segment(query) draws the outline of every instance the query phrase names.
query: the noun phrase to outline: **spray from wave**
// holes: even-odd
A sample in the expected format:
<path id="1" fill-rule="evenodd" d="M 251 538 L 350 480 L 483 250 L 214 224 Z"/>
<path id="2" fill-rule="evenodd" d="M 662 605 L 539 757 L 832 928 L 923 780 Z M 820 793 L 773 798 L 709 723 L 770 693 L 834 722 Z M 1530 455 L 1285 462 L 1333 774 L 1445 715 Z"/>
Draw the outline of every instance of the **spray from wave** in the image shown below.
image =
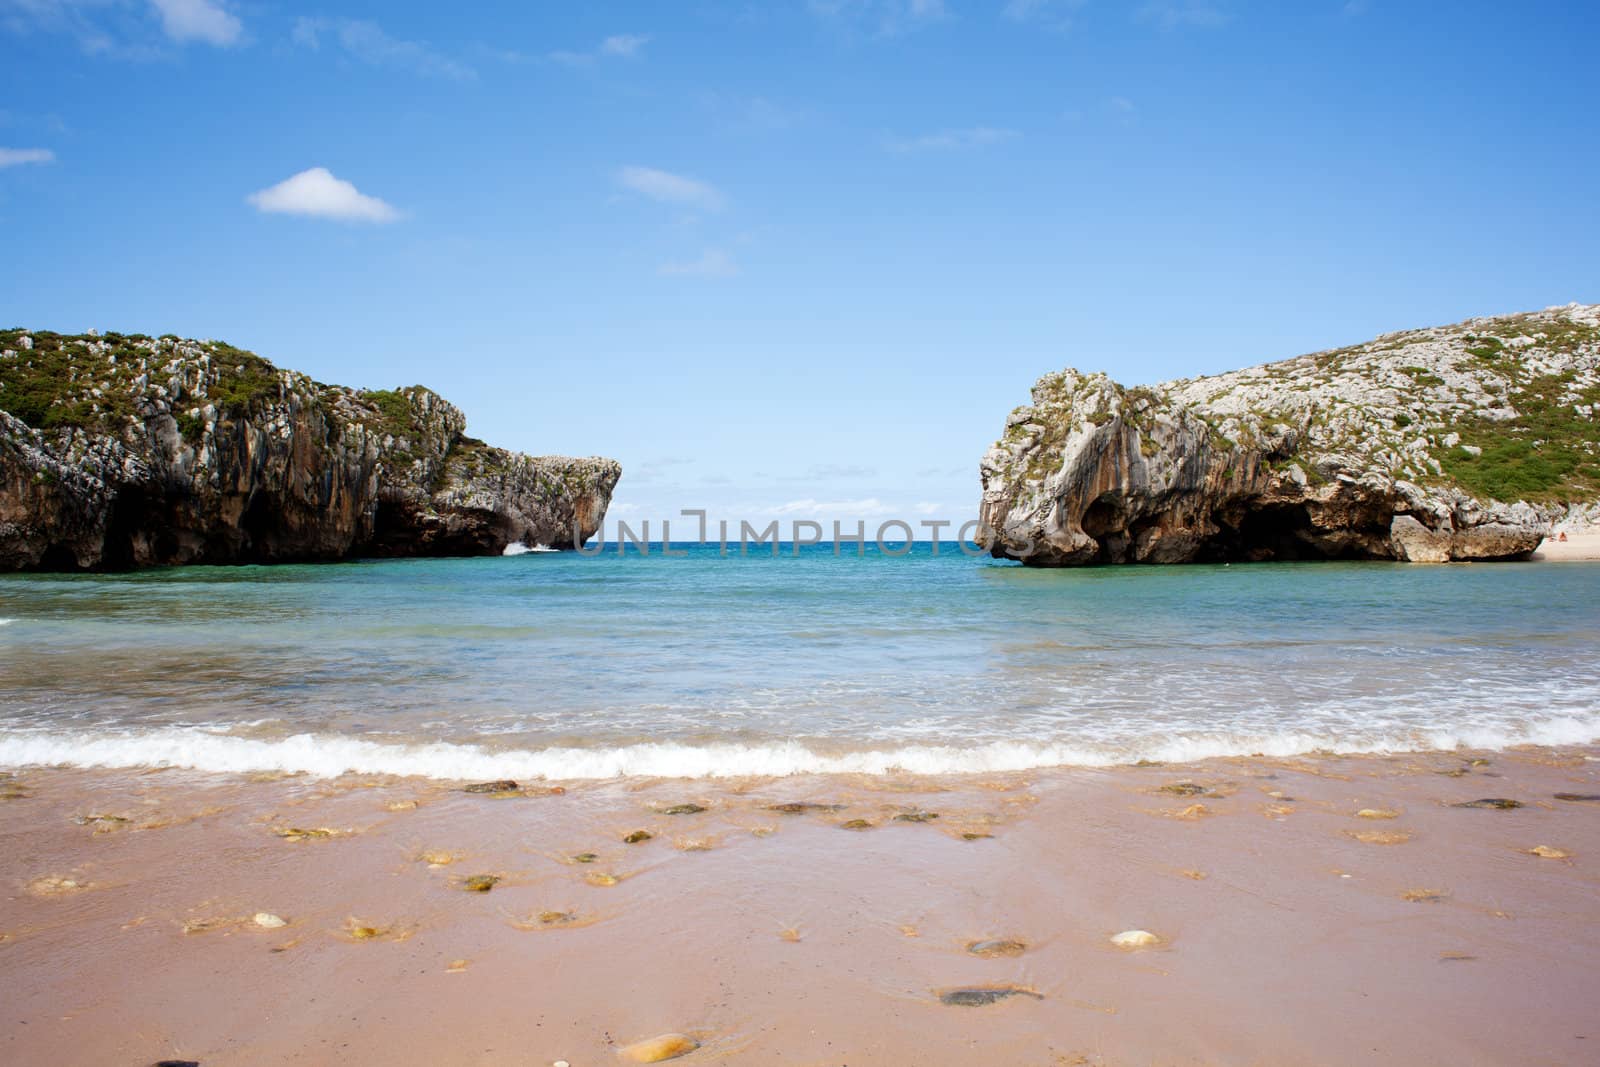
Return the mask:
<path id="1" fill-rule="evenodd" d="M 225 773 L 280 771 L 331 777 L 346 773 L 382 774 L 452 780 L 505 778 L 562 781 L 635 777 L 691 778 L 760 777 L 838 773 L 943 775 L 1019 771 L 1056 767 L 1108 767 L 1148 760 L 1175 764 L 1231 756 L 1285 757 L 1317 753 L 1344 755 L 1468 749 L 1494 749 L 1520 745 L 1566 745 L 1600 743 L 1600 714 L 1552 719 L 1515 728 L 1436 730 L 1355 740 L 1293 732 L 1264 735 L 1213 734 L 1171 737 L 1126 746 L 1002 741 L 968 745 L 914 744 L 822 753 L 799 742 L 686 744 L 644 743 L 611 747 L 496 750 L 469 744 L 385 742 L 306 733 L 270 740 L 242 737 L 196 728 L 173 728 L 122 734 L 23 731 L 0 734 L 0 766 L 61 765 L 102 768 L 173 767 Z"/>

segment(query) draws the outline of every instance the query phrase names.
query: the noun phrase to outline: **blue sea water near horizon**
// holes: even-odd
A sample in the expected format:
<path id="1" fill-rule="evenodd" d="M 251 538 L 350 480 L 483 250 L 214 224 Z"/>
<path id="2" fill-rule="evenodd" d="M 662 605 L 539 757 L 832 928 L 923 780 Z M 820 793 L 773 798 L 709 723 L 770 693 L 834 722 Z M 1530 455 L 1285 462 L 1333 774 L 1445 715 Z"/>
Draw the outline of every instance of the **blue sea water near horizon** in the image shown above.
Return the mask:
<path id="1" fill-rule="evenodd" d="M 0 578 L 0 765 L 181 766 L 206 770 L 394 773 L 444 778 L 780 775 L 801 772 L 959 773 L 1267 753 L 1366 752 L 1600 742 L 1600 563 L 1416 566 L 1367 562 L 1037 570 L 917 544 L 905 556 L 837 554 L 827 545 L 724 558 L 714 546 L 690 547 L 685 555 L 530 553 L 519 557 L 173 569 L 116 575 L 14 575 Z"/>

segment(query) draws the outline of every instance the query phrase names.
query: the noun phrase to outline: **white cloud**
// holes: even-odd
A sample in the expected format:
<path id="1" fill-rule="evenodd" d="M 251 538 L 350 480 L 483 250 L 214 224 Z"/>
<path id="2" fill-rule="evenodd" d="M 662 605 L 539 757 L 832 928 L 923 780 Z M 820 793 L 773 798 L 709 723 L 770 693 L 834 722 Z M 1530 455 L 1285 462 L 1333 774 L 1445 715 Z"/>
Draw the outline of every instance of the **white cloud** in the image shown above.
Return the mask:
<path id="1" fill-rule="evenodd" d="M 319 18 L 299 17 L 294 23 L 292 38 L 299 45 L 314 50 L 320 49 L 325 38 L 352 58 L 370 65 L 408 70 L 416 74 L 465 81 L 476 79 L 477 73 L 473 68 L 436 52 L 426 44 L 394 38 L 373 21 L 344 18 Z"/>
<path id="2" fill-rule="evenodd" d="M 337 178 L 324 168 L 316 167 L 301 172 L 273 186 L 250 195 L 247 200 L 261 212 L 287 214 L 346 221 L 386 223 L 398 220 L 400 213 L 383 200 L 363 194 L 351 183 Z"/>
<path id="3" fill-rule="evenodd" d="M 896 138 L 887 142 L 887 148 L 896 152 L 941 151 L 976 148 L 1010 141 L 1020 136 L 1019 132 L 1011 129 L 989 127 L 975 127 L 963 129 L 952 129 L 910 138 Z"/>
<path id="4" fill-rule="evenodd" d="M 238 42 L 242 32 L 242 23 L 215 0 L 150 0 L 160 16 L 164 31 L 168 37 L 177 42 L 201 41 L 218 46 L 228 46 Z"/>
<path id="5" fill-rule="evenodd" d="M 739 267 L 728 253 L 719 249 L 706 249 L 697 259 L 686 261 L 673 261 L 662 264 L 658 269 L 658 273 L 667 276 L 726 277 L 739 275 Z"/>
<path id="6" fill-rule="evenodd" d="M 50 149 L 34 148 L 25 149 L 0 147 L 0 169 L 29 164 L 41 164 L 53 162 L 56 157 Z"/>
<path id="7" fill-rule="evenodd" d="M 605 37 L 594 49 L 587 51 L 557 51 L 549 53 L 549 58 L 556 62 L 574 66 L 588 65 L 601 58 L 636 58 L 651 38 L 647 35 L 637 34 L 621 34 Z"/>
<path id="8" fill-rule="evenodd" d="M 657 169 L 639 166 L 625 166 L 616 173 L 616 181 L 624 187 L 659 202 L 691 206 L 709 210 L 718 210 L 724 205 L 725 197 L 714 187 L 699 180 Z"/>
<path id="9" fill-rule="evenodd" d="M 623 57 L 634 57 L 650 39 L 648 35 L 625 34 L 611 36 L 604 39 L 601 44 L 599 50 L 604 55 Z"/>

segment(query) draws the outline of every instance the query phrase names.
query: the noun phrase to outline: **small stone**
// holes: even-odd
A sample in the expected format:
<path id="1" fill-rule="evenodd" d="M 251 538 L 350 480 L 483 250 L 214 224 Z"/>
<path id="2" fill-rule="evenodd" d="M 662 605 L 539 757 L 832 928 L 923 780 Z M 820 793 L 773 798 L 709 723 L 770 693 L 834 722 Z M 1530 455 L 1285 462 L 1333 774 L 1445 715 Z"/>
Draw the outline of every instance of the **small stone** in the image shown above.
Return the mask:
<path id="1" fill-rule="evenodd" d="M 450 962 L 446 969 L 446 973 L 461 973 L 465 971 L 471 962 L 466 959 L 455 959 Z"/>
<path id="2" fill-rule="evenodd" d="M 1387 809 L 1364 808 L 1356 812 L 1355 817 L 1370 820 L 1390 820 L 1398 818 L 1401 813 L 1395 810 Z"/>
<path id="3" fill-rule="evenodd" d="M 646 842 L 653 839 L 654 835 L 648 831 L 640 829 L 628 834 L 622 839 L 624 844 L 636 844 Z"/>
<path id="4" fill-rule="evenodd" d="M 421 853 L 418 857 L 420 861 L 425 863 L 431 868 L 437 869 L 455 862 L 458 857 L 453 853 L 441 850 L 429 850 Z"/>
<path id="5" fill-rule="evenodd" d="M 836 812 L 843 809 L 844 805 L 825 804 L 808 802 L 787 802 L 769 806 L 768 810 L 789 815 L 828 812 Z"/>
<path id="6" fill-rule="evenodd" d="M 286 920 L 274 914 L 265 912 L 258 912 L 252 917 L 252 921 L 256 926 L 267 929 L 274 929 L 281 928 L 287 925 Z"/>
<path id="7" fill-rule="evenodd" d="M 600 887 L 611 887 L 619 884 L 620 880 L 617 875 L 600 872 L 591 872 L 585 876 L 585 880 L 588 884 Z"/>
<path id="8" fill-rule="evenodd" d="M 968 831 L 961 833 L 961 839 L 968 842 L 992 839 L 993 835 L 988 833 Z"/>
<path id="9" fill-rule="evenodd" d="M 393 812 L 400 812 L 414 810 L 420 806 L 418 800 L 399 800 L 387 802 L 385 805 L 386 810 Z"/>
<path id="10" fill-rule="evenodd" d="M 1395 845 L 1407 842 L 1411 839 L 1411 833 L 1403 831 L 1391 831 L 1367 830 L 1365 831 L 1345 831 L 1349 836 L 1362 843 L 1381 845 Z"/>
<path id="11" fill-rule="evenodd" d="M 695 814 L 702 813 L 708 809 L 695 803 L 685 803 L 671 806 L 667 808 L 663 809 L 663 814 L 671 816 Z"/>
<path id="12" fill-rule="evenodd" d="M 201 1061 L 167 1059 L 155 1062 L 151 1067 L 201 1067 Z"/>
<path id="13" fill-rule="evenodd" d="M 852 819 L 840 825 L 842 829 L 857 831 L 872 829 L 875 825 L 866 819 Z"/>
<path id="14" fill-rule="evenodd" d="M 1115 934 L 1110 940 L 1112 944 L 1120 948 L 1135 949 L 1155 946 L 1162 943 L 1162 939 L 1157 935 L 1146 930 L 1134 929 Z"/>
<path id="15" fill-rule="evenodd" d="M 501 794 L 514 793 L 519 790 L 519 783 L 513 780 L 496 780 L 470 784 L 464 787 L 463 792 L 474 794 Z"/>
<path id="16" fill-rule="evenodd" d="M 294 842 L 309 840 L 319 840 L 332 838 L 338 835 L 338 831 L 329 828 L 319 827 L 311 828 L 289 827 L 275 827 L 272 832 L 281 838 Z"/>
<path id="17" fill-rule="evenodd" d="M 1504 798 L 1481 798 L 1470 801 L 1454 804 L 1453 807 L 1467 809 L 1512 810 L 1523 807 L 1523 803 L 1516 800 Z"/>
<path id="18" fill-rule="evenodd" d="M 966 947 L 967 951 L 974 955 L 986 958 L 1013 957 L 1019 956 L 1025 952 L 1027 945 L 1022 941 L 1010 939 L 989 939 L 971 942 Z"/>
<path id="19" fill-rule="evenodd" d="M 1552 795 L 1556 799 L 1569 802 L 1600 802 L 1600 794 L 1584 794 L 1568 792 L 1559 792 Z"/>
<path id="20" fill-rule="evenodd" d="M 1449 894 L 1447 890 L 1413 889 L 1401 893 L 1401 899 L 1408 902 L 1440 902 L 1448 898 Z"/>
<path id="21" fill-rule="evenodd" d="M 641 1041 L 625 1046 L 618 1051 L 621 1056 L 635 1063 L 654 1063 L 678 1058 L 696 1050 L 700 1047 L 700 1043 L 694 1039 L 682 1034 L 670 1033 Z"/>
<path id="22" fill-rule="evenodd" d="M 492 890 L 497 883 L 501 880 L 500 876 L 489 874 L 479 874 L 464 878 L 462 888 L 469 892 L 486 893 Z"/>
<path id="23" fill-rule="evenodd" d="M 1191 782 L 1180 782 L 1163 785 L 1157 788 L 1157 792 L 1175 796 L 1186 797 L 1204 795 L 1208 792 L 1207 787 Z"/>
<path id="24" fill-rule="evenodd" d="M 561 1060 L 553 1061 L 552 1067 L 570 1067 L 569 1061 Z"/>
<path id="25" fill-rule="evenodd" d="M 1571 853 L 1565 850 L 1545 845 L 1539 845 L 1527 850 L 1527 854 L 1548 859 L 1567 859 L 1571 857 Z"/>
<path id="26" fill-rule="evenodd" d="M 1030 997 L 1037 1000 L 1044 1000 L 1043 995 L 1033 990 L 1011 986 L 996 986 L 992 987 L 960 987 L 939 993 L 939 1001 L 946 1006 L 974 1007 L 987 1006 L 1012 997 L 1021 996 Z"/>
<path id="27" fill-rule="evenodd" d="M 566 925 L 576 921 L 578 915 L 569 911 L 562 911 L 549 910 L 538 913 L 538 921 L 544 926 Z"/>
<path id="28" fill-rule="evenodd" d="M 920 810 L 914 810 L 899 813 L 893 816 L 893 821 L 912 823 L 926 823 L 940 818 L 939 813 Z"/>
<path id="29" fill-rule="evenodd" d="M 580 864 L 591 864 L 597 861 L 598 857 L 597 854 L 590 852 L 584 852 L 574 855 L 572 858 L 573 862 Z"/>

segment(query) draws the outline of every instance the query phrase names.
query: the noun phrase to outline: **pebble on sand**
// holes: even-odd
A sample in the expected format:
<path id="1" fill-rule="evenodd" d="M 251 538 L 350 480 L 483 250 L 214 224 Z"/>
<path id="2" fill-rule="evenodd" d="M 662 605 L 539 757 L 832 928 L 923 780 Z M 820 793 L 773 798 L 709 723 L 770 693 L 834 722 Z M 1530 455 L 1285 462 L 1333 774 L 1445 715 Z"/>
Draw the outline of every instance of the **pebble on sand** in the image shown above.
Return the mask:
<path id="1" fill-rule="evenodd" d="M 631 845 L 646 842 L 653 839 L 654 835 L 649 831 L 641 829 L 631 832 L 622 838 L 623 843 Z"/>
<path id="2" fill-rule="evenodd" d="M 656 1063 L 678 1058 L 696 1050 L 700 1047 L 700 1043 L 691 1037 L 678 1033 L 668 1033 L 625 1046 L 618 1051 L 623 1058 L 636 1063 Z"/>
<path id="3" fill-rule="evenodd" d="M 89 883 L 71 877 L 57 876 L 44 876 L 35 879 L 28 884 L 29 891 L 36 895 L 45 896 L 61 895 L 71 893 L 89 888 Z"/>
<path id="4" fill-rule="evenodd" d="M 913 823 L 926 823 L 940 818 L 939 813 L 915 809 L 908 811 L 903 811 L 893 816 L 893 821 Z"/>
<path id="5" fill-rule="evenodd" d="M 1112 944 L 1120 948 L 1133 949 L 1151 947 L 1161 944 L 1163 939 L 1157 935 L 1148 931 L 1140 929 L 1133 929 L 1116 934 L 1110 940 Z"/>
<path id="6" fill-rule="evenodd" d="M 273 828 L 272 832 L 279 837 L 292 842 L 329 839 L 336 837 L 348 832 L 324 827 L 316 827 L 308 828 L 279 826 Z"/>
<path id="7" fill-rule="evenodd" d="M 836 812 L 844 809 L 844 805 L 807 802 L 787 802 L 769 806 L 768 810 L 787 815 L 814 813 Z"/>
<path id="8" fill-rule="evenodd" d="M 841 824 L 841 828 L 848 830 L 857 831 L 872 829 L 875 825 L 868 820 L 858 818 L 847 821 Z"/>
<path id="9" fill-rule="evenodd" d="M 1584 794 L 1569 792 L 1559 792 L 1552 795 L 1555 799 L 1570 802 L 1600 802 L 1600 794 Z"/>
<path id="10" fill-rule="evenodd" d="M 1014 986 L 983 986 L 979 987 L 962 987 L 939 992 L 939 1001 L 946 1006 L 975 1007 L 988 1006 L 1009 998 L 1021 996 L 1039 1000 L 1045 999 L 1043 995 L 1031 989 Z"/>
<path id="11" fill-rule="evenodd" d="M 1362 843 L 1382 845 L 1394 845 L 1404 843 L 1410 840 L 1412 835 L 1405 831 L 1363 830 L 1365 831 L 1346 831 L 1347 835 Z"/>
<path id="12" fill-rule="evenodd" d="M 588 884 L 599 887 L 609 887 L 617 885 L 621 880 L 617 875 L 601 872 L 591 872 L 585 875 L 585 880 Z"/>
<path id="13" fill-rule="evenodd" d="M 695 814 L 701 813 L 707 810 L 705 807 L 694 803 L 684 803 L 671 806 L 662 810 L 662 814 L 673 816 Z"/>
<path id="14" fill-rule="evenodd" d="M 513 780 L 495 780 L 470 784 L 464 787 L 463 791 L 472 794 L 501 794 L 514 793 L 519 790 L 519 783 Z"/>
<path id="15" fill-rule="evenodd" d="M 1452 807 L 1467 809 L 1512 810 L 1523 807 L 1523 803 L 1514 799 L 1502 798 L 1481 798 L 1474 800 L 1453 804 Z"/>
<path id="16" fill-rule="evenodd" d="M 277 915 L 263 911 L 255 914 L 251 920 L 258 928 L 273 929 L 281 928 L 287 925 L 287 921 Z"/>
<path id="17" fill-rule="evenodd" d="M 1014 957 L 1022 955 L 1026 950 L 1026 943 L 1013 939 L 985 939 L 968 943 L 966 948 L 969 953 L 984 958 Z"/>
<path id="18" fill-rule="evenodd" d="M 468 892 L 485 893 L 490 891 L 502 880 L 500 876 L 492 874 L 479 874 L 465 877 L 461 884 L 463 889 Z"/>
<path id="19" fill-rule="evenodd" d="M 1570 859 L 1572 854 L 1567 850 L 1545 845 L 1540 845 L 1526 850 L 1526 854 L 1548 859 Z"/>
<path id="20" fill-rule="evenodd" d="M 1450 894 L 1448 890 L 1412 889 L 1401 893 L 1401 899 L 1407 902 L 1441 902 L 1448 898 Z"/>
<path id="21" fill-rule="evenodd" d="M 592 864 L 598 860 L 598 855 L 591 852 L 584 852 L 573 855 L 571 858 L 574 863 L 581 864 Z"/>
<path id="22" fill-rule="evenodd" d="M 1400 811 L 1390 809 L 1363 808 L 1356 812 L 1355 818 L 1371 820 L 1391 820 L 1400 817 Z"/>

